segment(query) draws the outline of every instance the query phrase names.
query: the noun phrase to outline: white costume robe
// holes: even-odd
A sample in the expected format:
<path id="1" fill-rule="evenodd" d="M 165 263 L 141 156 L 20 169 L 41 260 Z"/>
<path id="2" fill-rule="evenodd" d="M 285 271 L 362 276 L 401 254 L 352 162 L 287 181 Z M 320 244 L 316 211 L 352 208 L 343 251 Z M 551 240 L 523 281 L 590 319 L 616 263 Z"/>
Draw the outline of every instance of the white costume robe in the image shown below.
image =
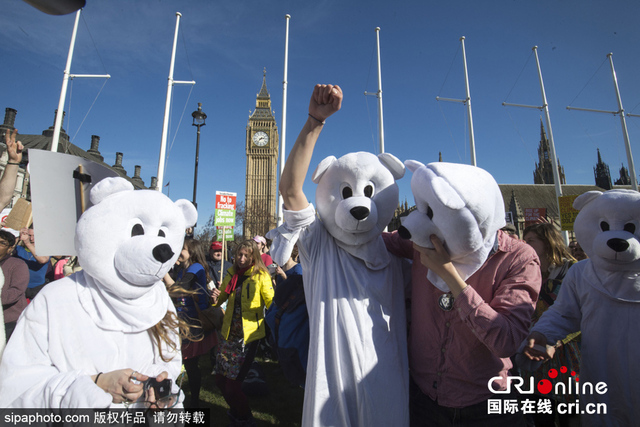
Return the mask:
<path id="1" fill-rule="evenodd" d="M 314 220 L 315 212 L 311 204 L 307 209 L 297 212 L 285 211 L 286 227 L 296 234 L 300 231 L 298 246 L 302 266 L 306 300 L 310 322 L 310 342 L 302 422 L 302 426 L 353 426 L 370 427 L 409 426 L 409 374 L 406 337 L 407 333 L 402 260 L 389 254 L 380 236 L 363 246 L 349 247 L 335 240 L 326 230 L 320 220 Z"/>
<path id="2" fill-rule="evenodd" d="M 640 419 L 640 365 L 637 360 L 640 353 L 640 337 L 637 331 L 640 323 L 640 281 L 637 272 L 614 272 L 596 271 L 591 260 L 587 259 L 572 266 L 564 279 L 557 300 L 543 315 L 531 330 L 543 333 L 549 342 L 555 342 L 572 332 L 582 331 L 581 344 L 582 359 L 578 385 L 582 388 L 587 383 L 591 383 L 595 389 L 597 382 L 606 383 L 606 392 L 601 394 L 588 388 L 579 396 L 582 426 L 627 426 L 636 425 Z M 606 414 L 586 414 L 587 410 L 596 412 L 598 403 L 606 404 Z"/>
<path id="3" fill-rule="evenodd" d="M 171 362 L 163 362 L 147 329 L 162 319 L 168 310 L 176 312 L 162 282 L 156 282 L 143 297 L 132 300 L 124 300 L 106 292 L 82 271 L 73 275 L 51 283 L 44 287 L 23 312 L 12 336 L 6 347 L 0 368 L 0 408 L 95 408 L 122 407 L 122 404 L 112 404 L 112 396 L 94 384 L 91 375 L 129 368 L 153 378 L 165 370 L 174 381 L 173 393 L 178 391 L 175 380 L 180 372 L 182 362 L 180 352 L 171 353 L 163 344 L 163 356 L 172 358 Z"/>

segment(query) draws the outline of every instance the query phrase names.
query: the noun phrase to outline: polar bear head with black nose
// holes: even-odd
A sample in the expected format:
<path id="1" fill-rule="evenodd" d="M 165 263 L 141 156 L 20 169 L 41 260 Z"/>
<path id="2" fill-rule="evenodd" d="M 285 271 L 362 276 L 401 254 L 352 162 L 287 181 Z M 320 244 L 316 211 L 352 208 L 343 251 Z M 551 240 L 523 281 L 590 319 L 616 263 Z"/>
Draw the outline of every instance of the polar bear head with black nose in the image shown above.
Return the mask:
<path id="1" fill-rule="evenodd" d="M 396 181 L 404 176 L 404 164 L 394 156 L 388 153 L 377 155 L 365 152 L 348 153 L 337 160 L 334 156 L 326 157 L 317 167 L 312 178 L 314 183 L 319 184 L 316 193 L 316 203 L 318 214 L 328 232 L 337 240 L 347 245 L 356 246 L 368 243 L 381 234 L 391 220 L 398 205 L 399 190 Z"/>
<path id="2" fill-rule="evenodd" d="M 184 199 L 174 202 L 159 191 L 149 190 L 134 190 L 130 182 L 122 178 L 105 178 L 91 189 L 90 198 L 93 204 L 80 218 L 76 227 L 75 245 L 79 261 L 85 273 L 97 280 L 106 290 L 122 298 L 137 298 L 149 291 L 154 285 L 160 281 L 175 263 L 182 249 L 186 228 L 194 225 L 197 219 L 197 212 L 192 203 Z"/>
<path id="3" fill-rule="evenodd" d="M 583 249 L 597 268 L 612 271 L 640 271 L 640 193 L 632 190 L 611 190 L 606 192 L 594 191 L 589 191 L 576 198 L 573 205 L 579 212 L 574 224 L 574 228 L 577 239 Z"/>

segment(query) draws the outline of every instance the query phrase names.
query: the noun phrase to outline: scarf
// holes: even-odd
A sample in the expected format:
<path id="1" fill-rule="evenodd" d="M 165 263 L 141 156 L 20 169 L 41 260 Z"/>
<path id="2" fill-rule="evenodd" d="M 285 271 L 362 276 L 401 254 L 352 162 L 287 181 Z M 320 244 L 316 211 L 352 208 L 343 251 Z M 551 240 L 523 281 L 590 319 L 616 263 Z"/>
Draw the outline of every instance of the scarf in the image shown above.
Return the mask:
<path id="1" fill-rule="evenodd" d="M 246 271 L 250 269 L 253 266 L 251 266 L 244 269 L 238 269 L 236 266 L 236 271 L 225 289 L 225 292 L 230 295 L 234 292 L 238 282 L 239 278 L 240 277 L 244 275 Z"/>

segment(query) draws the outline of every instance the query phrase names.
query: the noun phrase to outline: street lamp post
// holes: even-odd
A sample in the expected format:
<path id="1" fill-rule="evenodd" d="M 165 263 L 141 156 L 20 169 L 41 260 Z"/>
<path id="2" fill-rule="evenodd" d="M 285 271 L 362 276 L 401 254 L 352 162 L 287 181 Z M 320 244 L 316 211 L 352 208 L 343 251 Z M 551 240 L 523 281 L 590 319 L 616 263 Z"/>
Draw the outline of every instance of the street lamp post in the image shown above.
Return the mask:
<path id="1" fill-rule="evenodd" d="M 192 204 L 197 208 L 196 198 L 197 186 L 198 167 L 199 157 L 200 131 L 200 127 L 206 125 L 205 121 L 207 116 L 202 110 L 202 104 L 198 102 L 198 110 L 192 113 L 193 121 L 193 126 L 197 126 L 197 137 L 195 158 L 194 179 L 193 197 Z"/>

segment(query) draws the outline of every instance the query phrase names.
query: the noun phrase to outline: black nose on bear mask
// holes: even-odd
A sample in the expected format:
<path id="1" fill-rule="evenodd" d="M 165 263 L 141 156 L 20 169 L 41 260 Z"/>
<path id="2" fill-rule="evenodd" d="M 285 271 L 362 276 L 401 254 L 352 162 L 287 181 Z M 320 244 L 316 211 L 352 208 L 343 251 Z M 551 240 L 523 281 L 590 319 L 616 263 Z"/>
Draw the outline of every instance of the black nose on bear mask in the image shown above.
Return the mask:
<path id="1" fill-rule="evenodd" d="M 412 236 L 409 230 L 403 226 L 402 226 L 398 228 L 398 233 L 401 238 L 407 240 L 411 239 L 411 235 Z"/>
<path id="2" fill-rule="evenodd" d="M 169 260 L 173 257 L 174 253 L 169 245 L 165 243 L 166 244 L 161 244 L 155 247 L 152 252 L 154 258 L 159 262 L 164 263 Z"/>
<path id="3" fill-rule="evenodd" d="M 607 241 L 607 246 L 617 252 L 622 252 L 626 251 L 629 247 L 629 243 L 625 240 L 618 238 L 614 238 Z"/>
<path id="4" fill-rule="evenodd" d="M 350 210 L 351 215 L 356 219 L 360 221 L 368 217 L 370 212 L 368 208 L 360 206 L 356 207 L 355 207 Z"/>

